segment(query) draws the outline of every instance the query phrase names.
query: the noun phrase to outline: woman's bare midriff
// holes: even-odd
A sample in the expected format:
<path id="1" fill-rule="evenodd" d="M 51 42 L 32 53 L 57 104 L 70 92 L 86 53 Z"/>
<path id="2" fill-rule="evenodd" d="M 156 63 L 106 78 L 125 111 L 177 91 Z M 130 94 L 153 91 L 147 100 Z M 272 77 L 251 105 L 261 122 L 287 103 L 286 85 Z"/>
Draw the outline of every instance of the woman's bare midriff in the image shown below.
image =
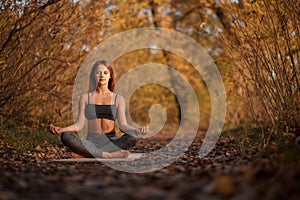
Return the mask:
<path id="1" fill-rule="evenodd" d="M 111 120 L 105 119 L 96 119 L 92 120 L 88 120 L 88 132 L 91 133 L 105 133 L 114 132 L 115 130 L 115 122 Z"/>

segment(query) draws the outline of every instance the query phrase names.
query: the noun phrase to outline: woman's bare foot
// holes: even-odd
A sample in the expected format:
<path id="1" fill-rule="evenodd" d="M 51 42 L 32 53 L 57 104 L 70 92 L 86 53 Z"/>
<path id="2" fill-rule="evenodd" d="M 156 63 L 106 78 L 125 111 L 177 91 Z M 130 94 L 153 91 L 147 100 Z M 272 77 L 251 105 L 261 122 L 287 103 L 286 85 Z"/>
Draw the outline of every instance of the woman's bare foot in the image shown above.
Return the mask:
<path id="1" fill-rule="evenodd" d="M 119 150 L 121 151 L 109 152 L 103 152 L 103 158 L 127 158 L 129 155 L 129 151 L 125 150 Z"/>

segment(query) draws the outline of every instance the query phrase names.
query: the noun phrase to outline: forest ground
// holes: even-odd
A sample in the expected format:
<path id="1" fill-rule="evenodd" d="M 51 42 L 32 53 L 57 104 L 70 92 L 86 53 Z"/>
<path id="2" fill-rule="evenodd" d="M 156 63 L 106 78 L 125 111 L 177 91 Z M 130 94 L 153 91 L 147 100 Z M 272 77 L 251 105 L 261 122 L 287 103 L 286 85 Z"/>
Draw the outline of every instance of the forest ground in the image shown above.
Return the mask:
<path id="1" fill-rule="evenodd" d="M 0 196 L 0 200 L 19 199 L 107 199 L 150 199 L 231 199 L 300 199 L 300 150 L 293 145 L 294 137 L 290 139 L 280 151 L 274 152 L 261 152 L 254 148 L 241 152 L 237 147 L 236 137 L 231 134 L 222 134 L 213 150 L 203 159 L 199 159 L 199 148 L 203 140 L 203 133 L 199 133 L 187 151 L 168 166 L 154 172 L 142 173 L 128 173 L 115 170 L 100 162 L 78 163 L 57 163 L 48 161 L 54 158 L 65 158 L 70 157 L 70 152 L 60 144 L 50 144 L 45 147 L 37 146 L 33 150 L 22 153 L 18 153 L 1 142 L 0 149 Z M 164 146 L 171 139 L 165 136 L 154 139 L 144 139 L 139 141 L 132 151 L 141 153 L 144 149 L 153 150 Z"/>

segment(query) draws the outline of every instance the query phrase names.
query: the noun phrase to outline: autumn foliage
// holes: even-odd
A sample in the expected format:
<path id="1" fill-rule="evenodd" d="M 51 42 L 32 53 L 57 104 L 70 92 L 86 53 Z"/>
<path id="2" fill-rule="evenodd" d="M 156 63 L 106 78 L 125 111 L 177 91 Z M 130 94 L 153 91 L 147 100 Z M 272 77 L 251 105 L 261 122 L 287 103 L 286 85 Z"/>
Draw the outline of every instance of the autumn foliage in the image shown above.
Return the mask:
<path id="1" fill-rule="evenodd" d="M 292 132 L 299 124 L 299 81 L 300 77 L 299 66 L 299 16 L 295 8 L 300 6 L 298 1 L 275 1 L 271 0 L 257 1 L 197 1 L 191 0 L 187 2 L 154 0 L 148 1 L 82 1 L 54 0 L 46 1 L 37 0 L 24 3 L 17 1 L 1 1 L 0 72 L 1 83 L 0 114 L 2 124 L 14 123 L 35 126 L 46 124 L 50 121 L 65 124 L 72 122 L 71 105 L 72 88 L 77 71 L 85 57 L 95 46 L 114 34 L 134 28 L 151 26 L 169 28 L 186 34 L 201 44 L 214 59 L 222 75 L 227 93 L 227 111 L 226 126 L 255 122 L 269 124 L 279 131 Z M 133 67 L 150 62 L 156 62 L 173 67 L 185 76 L 197 93 L 201 114 L 202 128 L 206 128 L 210 120 L 210 97 L 204 82 L 185 60 L 168 52 L 157 50 L 157 54 L 150 54 L 148 50 L 140 50 L 122 56 L 113 63 L 117 79 Z M 150 85 L 139 89 L 130 101 L 133 106 L 130 110 L 135 121 L 142 122 L 149 121 L 147 112 L 151 104 L 161 102 L 167 109 L 170 124 L 177 124 L 179 120 L 179 111 L 175 96 L 170 91 L 158 86 Z"/>

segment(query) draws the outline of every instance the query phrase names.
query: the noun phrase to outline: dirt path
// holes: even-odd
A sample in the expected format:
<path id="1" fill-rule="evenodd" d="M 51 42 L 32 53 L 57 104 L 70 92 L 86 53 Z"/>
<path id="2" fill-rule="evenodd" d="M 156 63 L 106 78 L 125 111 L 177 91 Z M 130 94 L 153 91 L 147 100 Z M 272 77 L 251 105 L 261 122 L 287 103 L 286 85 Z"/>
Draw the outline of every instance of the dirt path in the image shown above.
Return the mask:
<path id="1" fill-rule="evenodd" d="M 43 150 L 37 147 L 35 151 L 20 156 L 11 152 L 7 149 L 1 148 L 0 153 L 1 172 L 0 181 L 0 200 L 17 199 L 107 199 L 150 199 L 244 199 L 300 199 L 300 169 L 299 154 L 288 159 L 286 154 L 273 155 L 257 158 L 255 154 L 241 155 L 231 145 L 232 141 L 226 137 L 221 137 L 213 151 L 204 159 L 200 159 L 198 155 L 201 138 L 200 135 L 192 144 L 188 150 L 172 164 L 160 170 L 148 173 L 138 173 L 140 174 L 121 172 L 113 169 L 100 162 L 92 163 L 47 163 L 48 159 L 68 157 L 70 153 L 63 147 L 49 147 Z M 140 141 L 133 151 L 140 152 L 147 148 L 151 150 L 157 149 L 165 145 L 169 140 L 160 138 L 159 140 Z"/>

